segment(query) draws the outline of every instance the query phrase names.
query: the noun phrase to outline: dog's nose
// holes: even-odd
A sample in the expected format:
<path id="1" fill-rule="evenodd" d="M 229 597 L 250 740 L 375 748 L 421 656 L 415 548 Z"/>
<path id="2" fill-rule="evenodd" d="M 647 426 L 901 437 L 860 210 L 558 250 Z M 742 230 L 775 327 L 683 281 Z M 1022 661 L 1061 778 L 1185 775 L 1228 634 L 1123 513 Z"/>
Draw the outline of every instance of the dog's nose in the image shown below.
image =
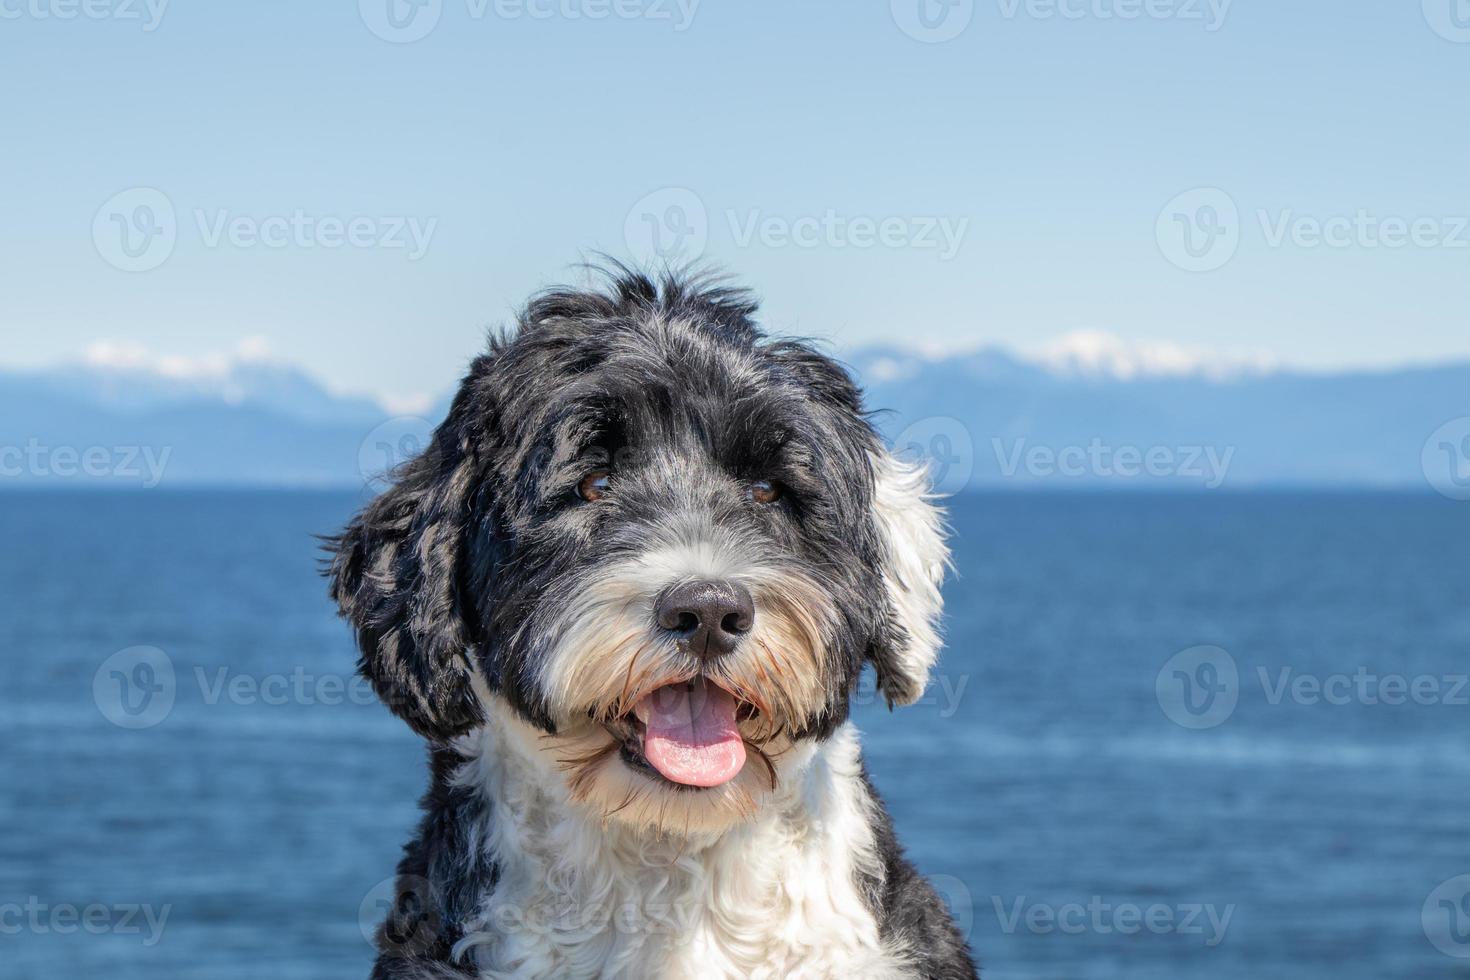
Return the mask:
<path id="1" fill-rule="evenodd" d="M 695 581 L 680 585 L 666 593 L 658 603 L 656 618 L 659 625 L 677 636 L 690 653 L 702 657 L 713 657 L 731 653 L 752 627 L 755 609 L 751 594 L 744 586 L 728 581 Z"/>

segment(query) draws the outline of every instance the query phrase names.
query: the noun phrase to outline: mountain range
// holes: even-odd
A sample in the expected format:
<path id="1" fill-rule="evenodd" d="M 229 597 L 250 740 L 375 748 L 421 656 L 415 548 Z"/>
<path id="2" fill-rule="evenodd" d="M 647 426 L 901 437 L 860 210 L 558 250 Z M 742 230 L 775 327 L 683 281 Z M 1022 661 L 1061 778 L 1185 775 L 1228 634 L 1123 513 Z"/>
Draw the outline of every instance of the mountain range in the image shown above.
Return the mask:
<path id="1" fill-rule="evenodd" d="M 840 356 L 865 386 L 875 421 L 901 454 L 924 458 L 945 493 L 977 488 L 1096 487 L 1240 488 L 1270 486 L 1423 487 L 1439 453 L 1470 455 L 1470 363 L 1346 373 L 1313 373 L 1281 368 L 1258 354 L 1206 357 L 1166 345 L 1130 346 L 1105 333 L 1078 334 L 1026 356 L 994 346 L 961 353 L 924 353 L 896 346 L 863 347 Z M 418 450 L 447 406 L 447 394 L 421 415 L 394 414 L 372 398 L 335 394 L 298 367 L 249 350 L 203 363 L 127 357 L 105 349 L 77 363 L 46 370 L 0 370 L 0 489 L 59 484 L 361 487 L 377 483 L 385 469 Z M 1465 476 L 1456 457 L 1450 475 Z"/>

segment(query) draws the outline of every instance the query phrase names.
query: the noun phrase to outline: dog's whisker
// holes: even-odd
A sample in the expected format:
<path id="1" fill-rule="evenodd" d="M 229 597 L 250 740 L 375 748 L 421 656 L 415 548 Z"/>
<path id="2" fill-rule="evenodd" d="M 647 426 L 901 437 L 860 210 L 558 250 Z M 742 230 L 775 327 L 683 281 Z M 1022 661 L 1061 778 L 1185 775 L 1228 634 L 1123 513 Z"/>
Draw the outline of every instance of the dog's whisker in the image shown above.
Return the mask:
<path id="1" fill-rule="evenodd" d="M 783 666 L 785 662 L 784 658 L 779 658 L 770 645 L 760 638 L 755 641 L 759 647 L 765 652 L 773 670 L 784 680 L 786 677 L 787 673 Z"/>
<path id="2" fill-rule="evenodd" d="M 619 715 L 627 711 L 629 687 L 633 676 L 633 670 L 639 659 L 648 647 L 647 643 L 638 649 L 629 659 L 628 668 L 625 677 L 623 688 L 618 701 Z"/>
<path id="3" fill-rule="evenodd" d="M 630 787 L 622 802 L 617 806 L 609 810 L 605 811 L 604 817 L 607 818 L 611 817 L 630 805 L 640 794 L 636 787 Z"/>
<path id="4" fill-rule="evenodd" d="M 777 773 L 772 759 L 761 746 L 746 738 L 745 745 L 765 764 L 769 776 L 770 788 L 773 792 L 777 787 Z"/>

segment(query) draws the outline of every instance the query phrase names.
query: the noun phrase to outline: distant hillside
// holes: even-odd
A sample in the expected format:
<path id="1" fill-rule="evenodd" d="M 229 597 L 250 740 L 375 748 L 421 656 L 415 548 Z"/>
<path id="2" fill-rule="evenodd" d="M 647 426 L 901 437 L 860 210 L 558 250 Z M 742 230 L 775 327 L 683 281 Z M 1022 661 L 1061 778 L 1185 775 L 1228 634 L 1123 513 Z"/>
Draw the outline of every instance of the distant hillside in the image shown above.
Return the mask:
<path id="1" fill-rule="evenodd" d="M 997 349 L 931 357 L 897 348 L 864 348 L 845 357 L 865 384 L 880 427 L 902 452 L 928 458 L 943 491 L 982 487 L 1149 486 L 1188 487 L 1302 485 L 1425 487 L 1425 440 L 1447 423 L 1470 415 L 1470 364 L 1322 376 L 1274 369 L 1256 362 L 1197 363 L 1167 348 L 1137 359 L 1086 336 L 1080 345 L 1028 359 Z M 170 372 L 156 365 L 83 364 L 45 372 L 0 372 L 0 488 L 49 484 L 361 486 L 420 447 L 448 399 L 420 418 L 395 416 L 368 398 L 340 398 L 291 365 L 245 359 L 204 372 Z"/>
<path id="2" fill-rule="evenodd" d="M 334 396 L 303 371 L 283 364 L 242 362 L 223 365 L 217 371 L 170 374 L 150 368 L 79 365 L 46 372 L 0 373 L 0 486 L 99 483 L 126 486 L 211 484 L 293 486 L 357 486 L 421 444 L 431 426 L 421 418 L 390 421 L 390 415 L 372 399 Z"/>
<path id="3" fill-rule="evenodd" d="M 1369 373 L 1307 374 L 1292 372 L 1245 372 L 1223 379 L 1191 374 L 1121 377 L 1060 372 L 1030 365 L 993 350 L 966 356 L 934 359 L 870 350 L 855 354 L 852 367 L 866 379 L 870 406 L 892 410 L 877 417 L 884 432 L 909 450 L 939 459 L 949 445 L 948 490 L 964 485 L 1102 485 L 1235 486 L 1322 484 L 1350 486 L 1426 486 L 1423 457 L 1427 439 L 1448 422 L 1470 416 L 1470 364 Z"/>

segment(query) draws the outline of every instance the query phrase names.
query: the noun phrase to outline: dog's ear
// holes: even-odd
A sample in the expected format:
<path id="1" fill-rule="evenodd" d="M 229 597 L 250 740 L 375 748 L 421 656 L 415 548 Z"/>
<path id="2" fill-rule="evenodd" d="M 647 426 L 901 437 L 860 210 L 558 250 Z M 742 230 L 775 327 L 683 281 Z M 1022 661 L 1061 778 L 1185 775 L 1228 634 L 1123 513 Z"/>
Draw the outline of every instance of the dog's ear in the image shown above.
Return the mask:
<path id="1" fill-rule="evenodd" d="M 341 614 L 353 625 L 361 653 L 358 669 L 388 706 L 422 736 L 441 742 L 469 730 L 483 721 L 471 684 L 469 607 L 461 590 L 462 558 L 469 527 L 473 456 L 458 418 L 465 414 L 459 398 L 448 419 L 437 429 L 427 449 L 400 469 L 395 484 L 361 511 L 327 547 L 333 552 L 326 573 Z"/>
<path id="2" fill-rule="evenodd" d="M 891 706 L 916 702 L 925 689 L 940 646 L 938 622 L 942 609 L 941 585 L 949 560 L 943 515 L 930 488 L 927 471 L 922 465 L 903 461 L 882 448 L 869 453 L 874 476 L 873 513 L 881 553 L 879 559 L 888 608 L 887 623 L 870 653 L 876 669 L 878 685 Z"/>

